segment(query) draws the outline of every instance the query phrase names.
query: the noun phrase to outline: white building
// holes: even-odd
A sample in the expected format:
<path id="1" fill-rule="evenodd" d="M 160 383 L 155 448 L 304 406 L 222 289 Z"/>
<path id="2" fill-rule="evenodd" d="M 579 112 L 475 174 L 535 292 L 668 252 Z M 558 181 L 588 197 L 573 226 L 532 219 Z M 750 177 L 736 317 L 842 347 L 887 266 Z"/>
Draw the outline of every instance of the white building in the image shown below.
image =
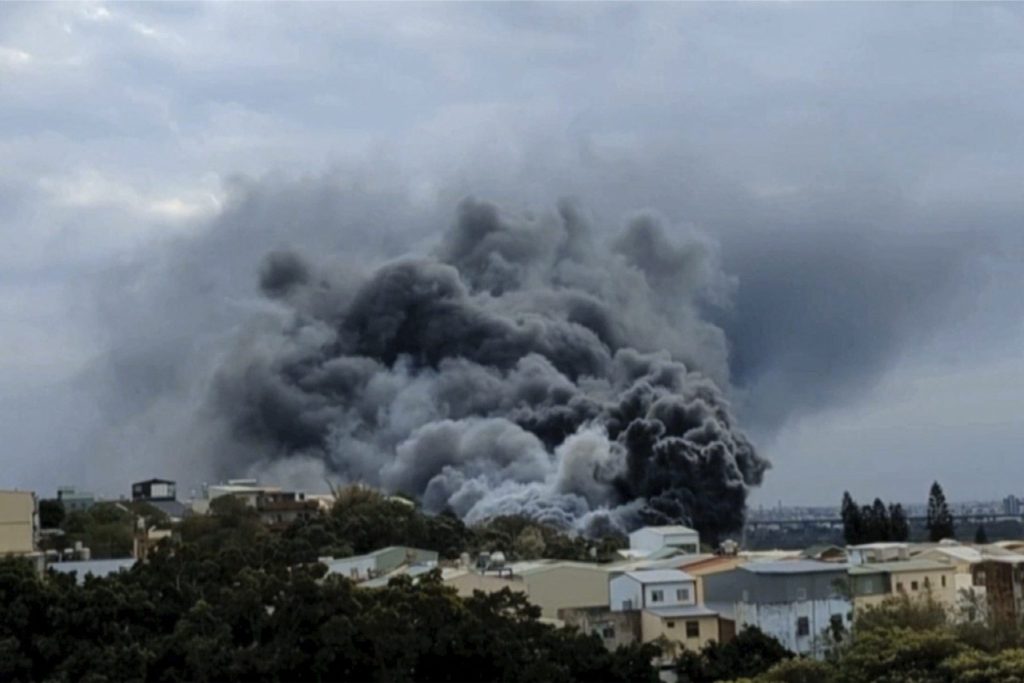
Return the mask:
<path id="1" fill-rule="evenodd" d="M 907 561 L 910 556 L 909 544 L 902 542 L 878 542 L 851 546 L 846 547 L 849 565 L 857 565 L 876 562 Z"/>
<path id="2" fill-rule="evenodd" d="M 834 635 L 849 630 L 853 616 L 853 605 L 842 592 L 847 580 L 848 565 L 844 563 L 803 560 L 753 562 L 733 570 L 703 577 L 704 600 L 707 605 L 725 615 L 733 614 L 737 631 L 746 626 L 754 626 L 777 639 L 787 648 L 799 654 L 820 657 L 825 654 Z"/>
<path id="3" fill-rule="evenodd" d="M 696 605 L 696 594 L 695 579 L 685 572 L 675 569 L 660 569 L 658 570 L 647 570 L 629 571 L 613 577 L 609 583 L 610 607 L 612 611 L 639 610 L 656 607 L 687 606 Z"/>
<path id="4" fill-rule="evenodd" d="M 669 526 L 651 526 L 638 529 L 629 534 L 630 549 L 650 553 L 658 551 L 664 548 L 676 548 L 685 553 L 696 554 L 699 550 L 700 544 L 698 532 L 685 526 L 677 525 Z"/>

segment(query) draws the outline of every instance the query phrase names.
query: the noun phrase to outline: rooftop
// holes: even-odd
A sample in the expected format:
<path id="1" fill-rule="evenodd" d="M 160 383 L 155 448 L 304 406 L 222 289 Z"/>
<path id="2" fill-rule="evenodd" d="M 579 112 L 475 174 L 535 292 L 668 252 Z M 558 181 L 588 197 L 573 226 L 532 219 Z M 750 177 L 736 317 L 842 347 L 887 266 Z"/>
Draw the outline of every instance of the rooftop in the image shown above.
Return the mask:
<path id="1" fill-rule="evenodd" d="M 647 531 L 665 535 L 670 534 L 678 534 L 682 533 L 687 534 L 697 534 L 696 530 L 680 525 L 666 525 L 664 526 L 651 526 L 643 527 L 634 531 L 633 533 L 640 531 Z"/>
<path id="2" fill-rule="evenodd" d="M 641 583 L 647 584 L 654 583 L 672 583 L 679 582 L 694 581 L 692 576 L 678 569 L 658 569 L 654 570 L 638 570 L 625 572 L 625 575 Z"/>
<path id="3" fill-rule="evenodd" d="M 740 569 L 757 574 L 800 574 L 811 573 L 844 572 L 847 568 L 846 563 L 826 562 L 811 560 L 781 560 L 779 561 L 769 561 L 753 562 L 741 566 Z"/>
<path id="4" fill-rule="evenodd" d="M 718 616 L 718 612 L 701 605 L 694 606 L 671 606 L 647 608 L 644 610 L 663 618 L 680 618 L 710 616 Z"/>
<path id="5" fill-rule="evenodd" d="M 953 567 L 947 563 L 923 559 L 869 563 L 850 567 L 849 573 L 855 575 L 879 573 L 897 573 L 917 571 L 947 570 L 952 571 Z"/>

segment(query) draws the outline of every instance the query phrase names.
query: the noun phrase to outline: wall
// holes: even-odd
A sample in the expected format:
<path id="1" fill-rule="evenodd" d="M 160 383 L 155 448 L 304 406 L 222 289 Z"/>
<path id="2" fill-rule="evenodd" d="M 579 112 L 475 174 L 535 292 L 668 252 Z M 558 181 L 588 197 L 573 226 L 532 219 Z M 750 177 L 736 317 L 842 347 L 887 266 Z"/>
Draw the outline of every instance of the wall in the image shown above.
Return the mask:
<path id="1" fill-rule="evenodd" d="M 607 608 L 563 608 L 558 610 L 557 618 L 567 625 L 577 627 L 583 634 L 596 634 L 609 651 L 621 646 L 627 646 L 640 641 L 642 636 L 641 615 L 640 610 L 624 611 L 612 611 Z"/>
<path id="2" fill-rule="evenodd" d="M 530 571 L 522 576 L 530 601 L 542 608 L 542 617 L 557 618 L 558 609 L 568 607 L 590 607 L 601 606 L 607 608 L 609 604 L 609 575 L 606 570 L 596 567 L 589 567 L 574 565 L 554 565 Z"/>
<path id="3" fill-rule="evenodd" d="M 620 575 L 611 579 L 609 584 L 610 600 L 610 608 L 617 611 L 627 609 L 627 601 L 629 604 L 628 609 L 640 609 L 643 605 L 642 585 L 634 579 L 626 575 Z"/>
<path id="4" fill-rule="evenodd" d="M 648 584 L 644 586 L 644 607 L 661 607 L 679 605 L 687 606 L 696 604 L 696 589 L 693 581 L 665 583 Z M 662 601 L 654 601 L 652 594 L 656 591 L 660 591 L 663 597 Z M 687 597 L 681 600 L 677 596 L 677 590 L 686 590 Z"/>
<path id="5" fill-rule="evenodd" d="M 678 643 L 681 648 L 696 651 L 713 641 L 718 641 L 720 637 L 719 628 L 719 619 L 717 615 L 713 615 L 694 617 L 680 617 L 664 618 L 648 610 L 643 610 L 641 620 L 643 642 L 651 642 L 663 636 L 671 642 Z M 692 638 L 686 636 L 686 622 L 698 622 L 699 636 Z"/>
<path id="6" fill-rule="evenodd" d="M 364 580 L 370 578 L 370 572 L 376 569 L 377 563 L 375 557 L 359 556 L 351 558 L 332 559 L 324 562 L 328 567 L 330 573 L 337 574 L 355 580 Z"/>
<path id="7" fill-rule="evenodd" d="M 766 603 L 758 604 L 741 602 L 736 604 L 736 622 L 737 630 L 741 630 L 744 626 L 753 625 L 777 639 L 789 649 L 797 653 L 820 657 L 824 655 L 827 644 L 825 631 L 830 627 L 831 617 L 836 614 L 841 617 L 844 628 L 849 629 L 851 625 L 852 605 L 843 598 L 783 603 Z M 797 636 L 797 625 L 799 617 L 807 617 L 810 630 L 806 636 Z"/>
<path id="8" fill-rule="evenodd" d="M 444 580 L 445 584 L 454 587 L 460 597 L 469 597 L 476 591 L 491 593 L 507 588 L 515 592 L 526 593 L 526 584 L 520 579 L 512 579 L 500 577 L 494 574 L 486 575 L 471 571 Z"/>
<path id="9" fill-rule="evenodd" d="M 30 553 L 35 550 L 36 512 L 35 497 L 33 493 L 24 491 L 0 491 L 0 555 Z"/>

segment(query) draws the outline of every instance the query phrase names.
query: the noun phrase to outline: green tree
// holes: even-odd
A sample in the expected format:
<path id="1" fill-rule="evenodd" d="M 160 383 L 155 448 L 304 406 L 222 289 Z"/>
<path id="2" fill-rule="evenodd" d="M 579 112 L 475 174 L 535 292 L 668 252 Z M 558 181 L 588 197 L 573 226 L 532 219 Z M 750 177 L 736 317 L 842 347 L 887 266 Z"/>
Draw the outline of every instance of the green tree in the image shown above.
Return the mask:
<path id="1" fill-rule="evenodd" d="M 753 677 L 765 672 L 778 663 L 795 656 L 776 639 L 756 628 L 748 626 L 727 643 L 711 642 L 698 653 L 686 649 L 676 660 L 675 669 L 681 683 L 709 683 L 743 677 Z"/>
<path id="2" fill-rule="evenodd" d="M 753 679 L 753 683 L 832 683 L 837 680 L 837 672 L 835 666 L 829 663 L 812 659 L 795 658 L 783 661 L 773 666 L 769 670 Z"/>
<path id="3" fill-rule="evenodd" d="M 843 496 L 841 507 L 841 515 L 843 526 L 844 541 L 849 545 L 856 545 L 864 542 L 864 526 L 860 509 L 847 490 Z"/>
<path id="4" fill-rule="evenodd" d="M 927 511 L 926 524 L 929 534 L 930 541 L 937 542 L 943 539 L 955 537 L 954 523 L 943 491 L 938 482 L 934 482 L 930 490 Z"/>
<path id="5" fill-rule="evenodd" d="M 910 530 L 909 523 L 901 504 L 898 503 L 889 505 L 890 535 L 890 540 L 904 542 L 909 540 Z"/>
<path id="6" fill-rule="evenodd" d="M 45 529 L 54 529 L 60 527 L 65 517 L 65 509 L 62 501 L 58 499 L 41 499 L 38 508 L 40 526 Z"/>
<path id="7" fill-rule="evenodd" d="M 977 527 L 974 539 L 975 544 L 983 545 L 989 543 L 989 541 L 986 530 L 983 524 Z"/>

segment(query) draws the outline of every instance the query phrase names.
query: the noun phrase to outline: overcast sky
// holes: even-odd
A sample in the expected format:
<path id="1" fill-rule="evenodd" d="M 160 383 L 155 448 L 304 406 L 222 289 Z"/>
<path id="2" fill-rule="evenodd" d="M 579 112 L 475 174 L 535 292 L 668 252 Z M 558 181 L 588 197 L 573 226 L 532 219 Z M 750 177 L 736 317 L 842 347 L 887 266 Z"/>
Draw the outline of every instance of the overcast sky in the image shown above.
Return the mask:
<path id="1" fill-rule="evenodd" d="M 753 503 L 837 503 L 845 488 L 858 496 L 922 501 L 933 478 L 956 500 L 1024 495 L 1024 328 L 1022 225 L 1024 209 L 1024 8 L 1010 4 L 458 4 L 0 4 L 0 268 L 0 487 L 31 487 L 49 495 L 58 484 L 79 483 L 109 494 L 124 493 L 130 476 L 169 475 L 188 480 L 190 460 L 167 453 L 167 438 L 188 430 L 188 414 L 178 399 L 194 389 L 178 384 L 181 347 L 211 343 L 249 303 L 261 254 L 278 246 L 392 257 L 435 239 L 467 193 L 517 209 L 548 210 L 564 195 L 578 199 L 600 228 L 615 229 L 636 209 L 656 210 L 679 235 L 702 234 L 714 243 L 736 287 L 730 304 L 709 313 L 730 337 L 733 399 L 753 439 L 774 465 Z M 148 433 L 165 444 L 158 455 L 146 453 Z M 186 297 L 167 281 L 196 285 Z M 124 406 L 146 405 L 145 421 Z"/>

